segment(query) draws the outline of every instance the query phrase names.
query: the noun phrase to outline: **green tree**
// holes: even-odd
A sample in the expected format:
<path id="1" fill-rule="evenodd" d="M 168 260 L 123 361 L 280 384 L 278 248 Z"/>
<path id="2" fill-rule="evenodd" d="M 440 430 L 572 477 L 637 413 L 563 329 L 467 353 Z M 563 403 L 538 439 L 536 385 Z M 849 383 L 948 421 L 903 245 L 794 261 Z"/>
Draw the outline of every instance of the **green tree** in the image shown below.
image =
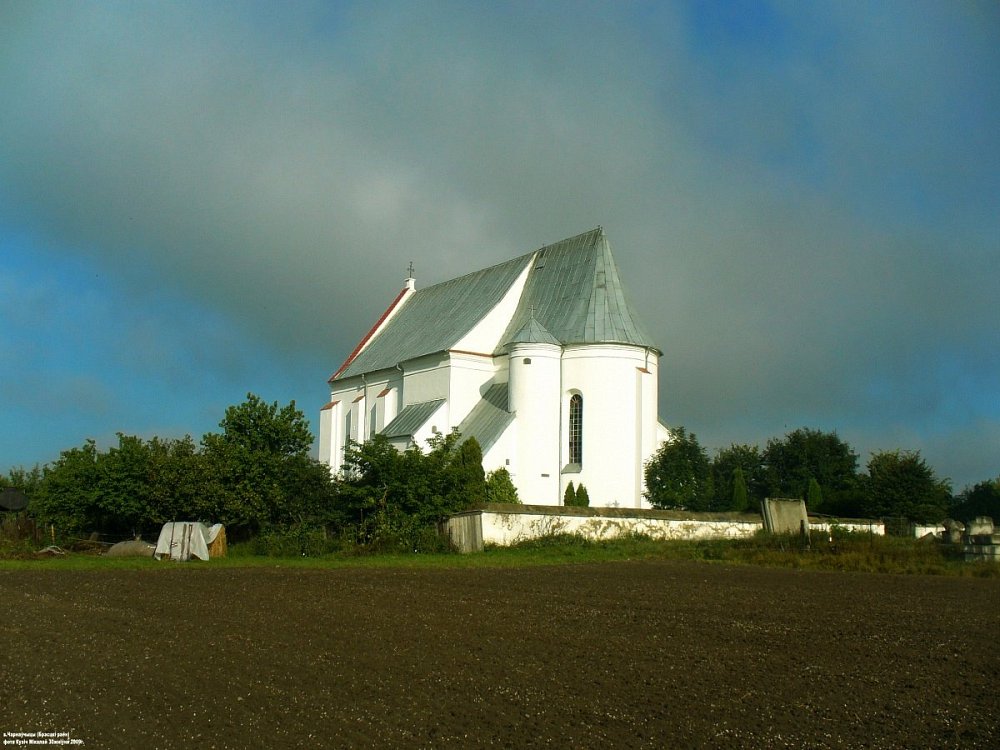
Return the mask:
<path id="1" fill-rule="evenodd" d="M 364 442 L 348 441 L 344 453 L 343 480 L 338 485 L 337 493 L 339 510 L 344 521 L 354 524 L 362 522 L 366 515 L 387 504 L 402 505 L 406 492 L 407 479 L 414 481 L 414 476 L 405 477 L 402 455 L 384 435 L 376 435 L 373 439 Z"/>
<path id="2" fill-rule="evenodd" d="M 208 467 L 218 481 L 213 486 L 211 512 L 215 519 L 238 529 L 254 532 L 272 524 L 287 524 L 322 518 L 333 497 L 333 487 L 328 469 L 309 457 L 312 437 L 306 418 L 293 401 L 283 407 L 265 402 L 250 392 L 244 403 L 227 408 L 221 424 L 222 433 L 208 433 L 201 439 Z"/>
<path id="3" fill-rule="evenodd" d="M 978 516 L 986 516 L 991 518 L 1000 525 L 1000 476 L 994 479 L 982 481 L 971 487 L 967 487 L 955 498 L 949 513 L 955 519 L 967 523 Z"/>
<path id="4" fill-rule="evenodd" d="M 571 507 L 576 506 L 576 490 L 572 481 L 570 481 L 565 489 L 563 501 L 564 506 Z"/>
<path id="5" fill-rule="evenodd" d="M 952 492 L 948 483 L 939 479 L 917 451 L 897 451 L 876 452 L 869 461 L 867 483 L 870 502 L 869 510 L 875 515 L 881 517 L 902 517 L 912 521 L 927 523 L 935 523 L 945 519 Z"/>
<path id="6" fill-rule="evenodd" d="M 162 439 L 155 436 L 147 442 L 148 458 L 147 468 L 148 494 L 148 503 L 151 510 L 150 524 L 156 529 L 166 522 L 177 520 L 195 520 L 216 521 L 217 517 L 213 510 L 215 504 L 214 499 L 221 493 L 206 460 L 191 437 L 187 436 L 179 439 Z"/>
<path id="7" fill-rule="evenodd" d="M 743 470 L 739 465 L 733 470 L 732 485 L 732 498 L 730 506 L 730 510 L 737 512 L 745 512 L 749 506 L 749 500 L 748 491 Z"/>
<path id="8" fill-rule="evenodd" d="M 827 433 L 806 428 L 801 428 L 789 433 L 781 440 L 771 439 L 762 454 L 765 467 L 766 495 L 773 497 L 803 498 L 807 496 L 810 479 L 815 479 L 819 485 L 825 499 L 832 494 L 851 491 L 857 481 L 857 466 L 858 458 L 850 446 L 833 432 Z"/>
<path id="9" fill-rule="evenodd" d="M 351 442 L 345 451 L 344 480 L 338 490 L 341 506 L 356 522 L 375 513 L 382 513 L 384 518 L 397 520 L 404 517 L 419 525 L 433 523 L 446 516 L 486 502 L 486 484 L 478 441 L 472 438 L 462 442 L 457 430 L 447 435 L 437 435 L 429 440 L 426 453 L 414 445 L 400 454 L 383 435 L 361 444 Z"/>
<path id="10" fill-rule="evenodd" d="M 31 507 L 38 518 L 48 524 L 53 524 L 61 533 L 79 534 L 99 528 L 102 518 L 101 510 L 98 503 L 100 472 L 98 465 L 98 453 L 95 441 L 88 439 L 83 446 L 63 451 L 57 460 L 43 469 L 43 479 L 32 501 Z"/>
<path id="11" fill-rule="evenodd" d="M 97 505 L 100 515 L 98 526 L 104 532 L 119 535 L 132 535 L 151 523 L 155 514 L 150 478 L 152 458 L 149 445 L 138 437 L 118 433 L 118 445 L 97 456 L 98 474 Z"/>
<path id="12" fill-rule="evenodd" d="M 807 508 L 811 511 L 818 512 L 823 505 L 823 496 L 821 487 L 815 478 L 810 477 L 807 490 L 806 501 Z"/>
<path id="13" fill-rule="evenodd" d="M 32 469 L 28 470 L 22 466 L 9 469 L 7 476 L 0 475 L 0 489 L 7 488 L 12 488 L 20 490 L 24 493 L 26 497 L 30 500 L 40 486 L 43 480 L 43 470 L 37 463 Z"/>
<path id="14" fill-rule="evenodd" d="M 720 449 L 712 461 L 712 470 L 714 493 L 712 510 L 726 510 L 733 509 L 736 469 L 740 469 L 748 499 L 741 509 L 749 508 L 751 503 L 758 508 L 765 495 L 763 460 L 760 450 L 756 445 L 742 444 L 731 444 L 728 448 Z"/>
<path id="15" fill-rule="evenodd" d="M 493 504 L 522 504 L 507 468 L 500 467 L 486 474 L 486 492 L 487 502 Z"/>
<path id="16" fill-rule="evenodd" d="M 581 483 L 577 488 L 576 492 L 575 503 L 577 507 L 589 507 L 590 504 L 589 493 L 586 487 Z"/>
<path id="17" fill-rule="evenodd" d="M 448 464 L 449 495 L 446 515 L 482 505 L 486 502 L 486 485 L 485 474 L 482 464 L 482 454 L 480 445 L 476 437 L 470 437 L 461 442 L 456 452 L 452 455 Z"/>
<path id="18" fill-rule="evenodd" d="M 672 430 L 671 439 L 663 443 L 645 466 L 646 497 L 655 508 L 681 508 L 697 511 L 709 510 L 713 496 L 711 467 L 706 451 L 698 442 L 695 433 L 688 434 L 682 426 Z"/>

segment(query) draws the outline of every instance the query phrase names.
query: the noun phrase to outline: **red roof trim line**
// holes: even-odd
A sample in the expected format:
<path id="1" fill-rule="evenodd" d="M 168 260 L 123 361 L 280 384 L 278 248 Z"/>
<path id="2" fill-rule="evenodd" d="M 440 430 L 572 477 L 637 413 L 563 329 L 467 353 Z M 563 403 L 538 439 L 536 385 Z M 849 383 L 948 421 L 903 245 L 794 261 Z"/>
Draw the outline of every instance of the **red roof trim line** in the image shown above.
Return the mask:
<path id="1" fill-rule="evenodd" d="M 331 401 L 321 408 L 321 411 L 332 409 L 332 408 L 340 403 L 339 400 L 337 401 Z"/>
<path id="2" fill-rule="evenodd" d="M 457 349 L 449 349 L 447 353 L 454 354 L 462 354 L 481 357 L 488 358 L 493 358 L 493 354 Z"/>
<path id="3" fill-rule="evenodd" d="M 393 301 L 355 348 L 336 372 L 330 377 L 328 382 L 335 380 L 347 368 L 377 331 L 390 314 L 397 306 L 410 289 L 408 287 L 404 287 Z"/>
<path id="4" fill-rule="evenodd" d="M 365 396 L 363 392 L 362 394 L 358 396 L 354 399 L 352 403 L 357 403 L 363 400 L 364 400 Z"/>
<path id="5" fill-rule="evenodd" d="M 384 389 L 378 394 L 377 398 L 382 398 L 389 394 L 392 390 L 388 387 Z"/>

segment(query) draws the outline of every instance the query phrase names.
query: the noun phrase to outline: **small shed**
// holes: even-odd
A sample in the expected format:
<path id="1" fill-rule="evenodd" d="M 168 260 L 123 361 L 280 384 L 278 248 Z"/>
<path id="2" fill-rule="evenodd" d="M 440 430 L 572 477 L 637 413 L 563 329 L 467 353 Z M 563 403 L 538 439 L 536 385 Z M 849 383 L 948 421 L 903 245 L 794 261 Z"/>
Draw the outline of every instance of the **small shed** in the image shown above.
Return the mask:
<path id="1" fill-rule="evenodd" d="M 28 506 L 28 498 L 22 490 L 10 487 L 0 489 L 0 511 L 10 511 L 15 512 L 23 510 Z"/>

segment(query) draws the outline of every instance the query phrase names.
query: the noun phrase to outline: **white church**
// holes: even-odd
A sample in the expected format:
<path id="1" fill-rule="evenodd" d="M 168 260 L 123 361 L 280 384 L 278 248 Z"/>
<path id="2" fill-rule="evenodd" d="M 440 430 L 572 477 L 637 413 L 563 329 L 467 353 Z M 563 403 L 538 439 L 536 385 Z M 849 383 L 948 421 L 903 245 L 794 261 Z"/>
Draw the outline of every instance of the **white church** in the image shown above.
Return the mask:
<path id="1" fill-rule="evenodd" d="M 669 434 L 658 418 L 658 360 L 661 353 L 643 328 L 629 303 L 605 233 L 600 227 L 499 264 L 419 291 L 411 274 L 400 292 L 329 380 L 330 400 L 321 410 L 319 452 L 334 474 L 341 469 L 347 440 L 363 441 L 381 433 L 401 451 L 414 444 L 423 447 L 433 434 L 458 429 L 463 438 L 474 436 L 481 445 L 486 472 L 505 466 L 525 504 L 560 505 L 568 482 L 587 486 L 591 505 L 630 508 L 650 507 L 643 497 L 643 466 Z"/>

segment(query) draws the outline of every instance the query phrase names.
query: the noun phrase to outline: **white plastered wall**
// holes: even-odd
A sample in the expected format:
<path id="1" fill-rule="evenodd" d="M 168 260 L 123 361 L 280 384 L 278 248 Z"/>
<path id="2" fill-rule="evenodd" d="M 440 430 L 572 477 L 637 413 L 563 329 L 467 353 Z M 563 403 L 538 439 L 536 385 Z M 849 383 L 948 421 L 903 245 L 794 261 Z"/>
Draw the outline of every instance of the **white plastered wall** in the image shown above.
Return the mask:
<path id="1" fill-rule="evenodd" d="M 451 348 L 457 350 L 487 354 L 495 351 L 503 342 L 499 341 L 514 315 L 530 270 L 534 264 L 536 253 L 527 262 L 518 277 L 501 299 L 476 325 Z"/>
<path id="2" fill-rule="evenodd" d="M 448 404 L 444 401 L 431 415 L 412 437 L 412 443 L 424 450 L 427 448 L 427 441 L 437 434 L 443 434 L 448 432 L 447 424 L 448 412 Z"/>
<path id="3" fill-rule="evenodd" d="M 449 386 L 448 358 L 446 353 L 439 353 L 410 360 L 402 365 L 404 372 L 403 377 L 401 409 L 413 404 L 434 400 L 447 398 Z"/>
<path id="4" fill-rule="evenodd" d="M 509 473 L 512 469 L 515 461 L 517 442 L 517 420 L 511 422 L 494 443 L 483 454 L 483 467 L 486 474 L 499 468 L 505 468 Z"/>
<path id="5" fill-rule="evenodd" d="M 343 402 L 333 401 L 322 409 L 320 415 L 319 460 L 330 466 L 331 474 L 339 471 L 342 465 L 343 457 Z"/>
<path id="6" fill-rule="evenodd" d="M 495 380 L 498 369 L 493 357 L 452 351 L 448 353 L 450 361 L 448 393 L 450 427 L 458 427 L 462 421 L 480 401 L 483 394 Z"/>
<path id="7" fill-rule="evenodd" d="M 560 360 L 561 348 L 555 344 L 525 343 L 512 346 L 509 357 L 509 389 L 510 409 L 516 413 L 515 422 L 514 455 L 508 469 L 523 503 L 556 505 L 560 502 Z"/>
<path id="8" fill-rule="evenodd" d="M 637 377 L 637 369 L 648 369 L 647 350 L 641 347 L 612 344 L 588 344 L 565 347 L 562 362 L 560 465 L 568 466 L 568 432 L 569 400 L 575 392 L 583 397 L 582 464 L 579 473 L 563 473 L 559 488 L 562 493 L 569 481 L 586 485 L 592 506 L 643 507 L 641 477 L 643 453 L 655 441 L 656 401 L 649 391 L 655 388 L 655 375 Z M 647 376 L 654 384 L 648 385 L 643 381 Z"/>

